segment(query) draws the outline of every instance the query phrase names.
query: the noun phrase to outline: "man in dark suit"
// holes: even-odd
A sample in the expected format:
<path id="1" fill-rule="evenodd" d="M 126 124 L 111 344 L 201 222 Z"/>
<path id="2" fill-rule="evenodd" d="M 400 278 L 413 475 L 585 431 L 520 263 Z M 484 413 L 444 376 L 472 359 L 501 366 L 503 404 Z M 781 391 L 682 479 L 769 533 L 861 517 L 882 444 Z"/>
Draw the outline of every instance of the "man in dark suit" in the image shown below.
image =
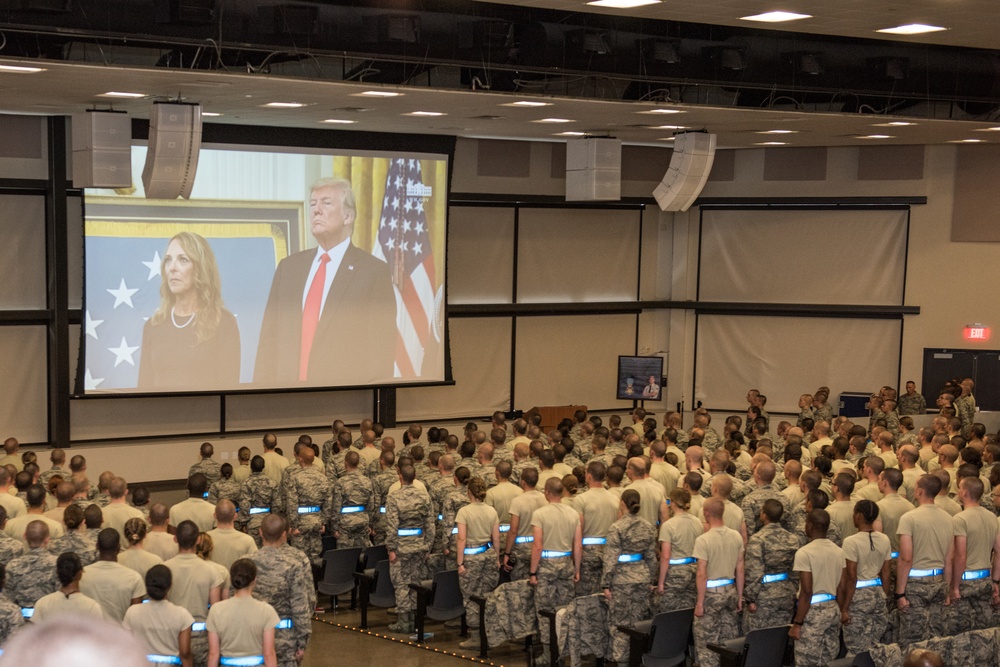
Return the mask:
<path id="1" fill-rule="evenodd" d="M 319 247 L 294 254 L 282 260 L 276 269 L 263 318 L 254 371 L 254 382 L 274 386 L 304 383 L 312 385 L 357 385 L 390 380 L 393 374 L 396 339 L 396 304 L 388 265 L 350 242 L 357 213 L 350 182 L 342 179 L 321 179 L 312 187 L 309 205 L 310 229 Z"/>

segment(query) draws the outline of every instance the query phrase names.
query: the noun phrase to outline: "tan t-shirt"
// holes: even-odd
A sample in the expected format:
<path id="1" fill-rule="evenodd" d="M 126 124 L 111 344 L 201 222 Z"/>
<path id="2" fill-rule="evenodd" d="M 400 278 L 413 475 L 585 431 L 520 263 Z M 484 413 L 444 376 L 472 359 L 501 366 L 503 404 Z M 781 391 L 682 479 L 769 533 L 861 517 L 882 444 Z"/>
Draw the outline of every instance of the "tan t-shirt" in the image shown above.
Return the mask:
<path id="1" fill-rule="evenodd" d="M 793 564 L 793 572 L 812 572 L 812 594 L 818 594 L 823 593 L 836 595 L 838 585 L 841 579 L 845 563 L 844 551 L 834 543 L 825 538 L 812 540 L 796 551 Z"/>
<path id="2" fill-rule="evenodd" d="M 948 549 L 953 537 L 953 523 L 948 513 L 936 505 L 921 505 L 905 514 L 899 520 L 897 531 L 898 535 L 909 535 L 912 539 L 912 569 L 934 569 L 943 568 Z"/>
<path id="3" fill-rule="evenodd" d="M 3 530 L 10 536 L 18 540 L 23 544 L 26 544 L 24 537 L 25 532 L 28 525 L 31 521 L 38 520 L 42 521 L 48 525 L 50 541 L 60 537 L 65 533 L 65 529 L 64 525 L 40 514 L 24 514 L 14 519 L 9 519 Z"/>
<path id="4" fill-rule="evenodd" d="M 118 554 L 118 563 L 136 572 L 140 577 L 144 578 L 149 569 L 156 565 L 164 562 L 161 557 L 148 551 L 143 548 L 129 548 Z"/>
<path id="5" fill-rule="evenodd" d="M 882 532 L 889 537 L 893 552 L 899 550 L 899 540 L 897 531 L 900 518 L 906 513 L 913 510 L 914 506 L 905 498 L 896 493 L 887 495 L 881 500 L 877 502 L 879 509 L 879 518 L 882 523 Z"/>
<path id="6" fill-rule="evenodd" d="M 483 503 L 476 503 L 469 504 L 459 509 L 456 515 L 456 524 L 464 524 L 466 528 L 466 548 L 477 547 L 491 541 L 493 526 L 499 523 L 498 515 L 495 509 Z"/>
<path id="7" fill-rule="evenodd" d="M 497 512 L 500 523 L 508 524 L 510 520 L 510 506 L 513 499 L 523 494 L 523 490 L 519 486 L 509 482 L 500 482 L 488 490 L 486 495 L 485 504 L 494 508 Z"/>
<path id="8" fill-rule="evenodd" d="M 724 505 L 723 522 L 727 527 L 739 533 L 741 529 L 745 524 L 745 516 L 740 507 L 734 503 L 727 500 Z M 704 497 L 699 506 L 697 514 L 697 518 L 704 523 L 706 523 L 703 510 L 704 504 Z M 694 506 L 694 497 L 692 497 L 692 509 Z"/>
<path id="9" fill-rule="evenodd" d="M 649 476 L 664 487 L 664 491 L 666 498 L 676 488 L 678 480 L 680 476 L 680 471 L 674 466 L 664 461 L 656 461 L 651 464 Z"/>
<path id="10" fill-rule="evenodd" d="M 222 657 L 241 657 L 261 655 L 263 648 L 263 633 L 266 628 L 275 626 L 281 620 L 272 606 L 251 597 L 241 596 L 222 601 L 212 606 L 207 619 L 207 631 L 218 634 L 220 645 L 220 653 Z"/>
<path id="11" fill-rule="evenodd" d="M 579 515 L 573 507 L 559 502 L 549 503 L 533 512 L 531 520 L 531 528 L 542 527 L 542 549 L 552 551 L 572 551 L 577 527 L 579 526 Z"/>
<path id="12" fill-rule="evenodd" d="M 962 511 L 962 506 L 957 502 L 951 498 L 941 495 L 935 497 L 934 504 L 944 510 L 952 517 L 954 517 Z"/>
<path id="13" fill-rule="evenodd" d="M 179 651 L 178 638 L 180 633 L 194 622 L 192 615 L 184 608 L 165 600 L 159 601 L 150 600 L 146 603 L 131 606 L 126 612 L 123 624 L 125 628 L 133 632 L 144 644 L 149 654 L 177 656 Z"/>
<path id="14" fill-rule="evenodd" d="M 666 497 L 664 491 L 664 487 L 650 476 L 643 479 L 633 482 L 628 488 L 637 491 L 640 496 L 640 508 L 637 515 L 655 527 L 659 524 L 660 508 L 664 505 Z"/>
<path id="15" fill-rule="evenodd" d="M 265 475 L 271 478 L 275 485 L 280 485 L 283 471 L 289 464 L 288 459 L 272 451 L 265 451 L 263 455 L 265 466 L 263 471 Z"/>
<path id="16" fill-rule="evenodd" d="M 205 621 L 207 615 L 211 589 L 223 587 L 225 579 L 212 563 L 203 560 L 193 553 L 179 554 L 164 563 L 172 572 L 172 586 L 168 595 L 170 601 L 183 607 L 194 617 L 195 621 Z"/>
<path id="17" fill-rule="evenodd" d="M 165 562 L 178 555 L 178 545 L 173 535 L 163 532 L 148 532 L 144 542 L 144 548 L 151 553 L 157 555 Z"/>
<path id="18" fill-rule="evenodd" d="M 170 524 L 176 527 L 184 520 L 192 520 L 198 527 L 200 532 L 207 532 L 213 529 L 215 525 L 215 506 L 201 498 L 189 498 L 170 507 L 169 516 Z"/>
<path id="19" fill-rule="evenodd" d="M 858 532 L 854 524 L 853 517 L 855 501 L 850 500 L 838 501 L 831 504 L 827 507 L 831 522 L 835 522 L 839 529 L 841 537 L 845 538 Z"/>
<path id="20" fill-rule="evenodd" d="M 133 599 L 145 597 L 146 591 L 144 581 L 135 571 L 116 562 L 98 561 L 85 567 L 80 584 L 81 592 L 98 602 L 101 606 L 107 618 L 121 622 Z"/>
<path id="21" fill-rule="evenodd" d="M 602 488 L 592 488 L 575 497 L 575 508 L 582 518 L 583 537 L 606 537 L 610 526 L 617 520 L 620 498 L 610 491 Z"/>
<path id="22" fill-rule="evenodd" d="M 8 493 L 0 493 L 0 506 L 4 507 L 7 513 L 8 520 L 18 517 L 22 515 L 26 514 L 27 510 L 25 502 L 16 496 Z"/>
<path id="23" fill-rule="evenodd" d="M 129 519 L 134 518 L 145 519 L 143 513 L 139 510 L 124 503 L 112 503 L 102 509 L 103 517 L 103 528 L 113 528 L 119 533 L 122 545 L 127 545 L 128 541 L 124 533 L 124 528 L 125 524 Z"/>
<path id="24" fill-rule="evenodd" d="M 720 526 L 709 530 L 695 539 L 692 555 L 700 561 L 704 560 L 707 564 L 707 576 L 709 580 L 734 578 L 737 564 L 742 557 L 743 551 L 743 541 L 740 533 L 726 526 Z"/>
<path id="25" fill-rule="evenodd" d="M 857 563 L 857 577 L 858 581 L 874 579 L 879 576 L 884 562 L 891 559 L 891 544 L 888 537 L 884 533 L 874 531 L 870 532 L 857 532 L 843 540 L 843 550 L 845 559 Z"/>
<path id="26" fill-rule="evenodd" d="M 966 536 L 966 570 L 973 570 L 990 569 L 992 564 L 991 557 L 992 551 L 1000 525 L 996 516 L 988 510 L 980 506 L 976 506 L 965 510 L 953 517 L 954 536 Z"/>
<path id="27" fill-rule="evenodd" d="M 702 522 L 696 517 L 687 512 L 681 514 L 677 514 L 661 525 L 659 535 L 659 542 L 669 542 L 671 546 L 670 559 L 688 558 L 693 555 L 695 541 L 704 531 Z"/>
<path id="28" fill-rule="evenodd" d="M 256 543 L 252 537 L 233 528 L 215 529 L 208 533 L 213 542 L 213 548 L 210 560 L 223 566 L 228 570 L 236 560 L 257 551 Z"/>
<path id="29" fill-rule="evenodd" d="M 100 604 L 81 592 L 73 593 L 68 597 L 59 590 L 41 597 L 35 604 L 32 623 L 37 624 L 61 614 L 70 614 L 78 616 L 88 616 L 99 619 L 105 618 L 104 612 Z"/>
<path id="30" fill-rule="evenodd" d="M 514 498 L 511 502 L 509 510 L 510 515 L 519 517 L 518 531 L 517 536 L 529 536 L 533 534 L 533 526 L 532 521 L 534 512 L 546 504 L 546 500 L 543 493 L 536 490 L 528 491 Z"/>

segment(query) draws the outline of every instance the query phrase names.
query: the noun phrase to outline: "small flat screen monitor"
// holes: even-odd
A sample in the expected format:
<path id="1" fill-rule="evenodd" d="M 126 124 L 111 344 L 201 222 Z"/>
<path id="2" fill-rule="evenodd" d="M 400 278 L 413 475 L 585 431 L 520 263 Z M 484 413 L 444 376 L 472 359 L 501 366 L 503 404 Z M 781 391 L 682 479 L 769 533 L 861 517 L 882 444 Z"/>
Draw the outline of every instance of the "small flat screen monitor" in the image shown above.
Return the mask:
<path id="1" fill-rule="evenodd" d="M 621 400 L 634 400 L 657 401 L 662 400 L 662 385 L 663 358 L 658 356 L 619 356 L 617 380 L 617 398 Z"/>

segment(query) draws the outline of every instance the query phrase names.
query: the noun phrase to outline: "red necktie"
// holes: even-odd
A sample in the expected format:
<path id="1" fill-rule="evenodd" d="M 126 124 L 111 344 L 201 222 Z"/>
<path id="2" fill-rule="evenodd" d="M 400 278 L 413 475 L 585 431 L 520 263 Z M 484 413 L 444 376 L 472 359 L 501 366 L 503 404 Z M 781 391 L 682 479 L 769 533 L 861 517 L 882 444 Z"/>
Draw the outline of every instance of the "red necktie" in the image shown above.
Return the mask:
<path id="1" fill-rule="evenodd" d="M 311 349 L 318 324 L 320 315 L 326 278 L 326 266 L 330 259 L 329 255 L 324 253 L 320 257 L 320 266 L 314 276 L 307 295 L 303 309 L 299 381 L 306 381 Z"/>

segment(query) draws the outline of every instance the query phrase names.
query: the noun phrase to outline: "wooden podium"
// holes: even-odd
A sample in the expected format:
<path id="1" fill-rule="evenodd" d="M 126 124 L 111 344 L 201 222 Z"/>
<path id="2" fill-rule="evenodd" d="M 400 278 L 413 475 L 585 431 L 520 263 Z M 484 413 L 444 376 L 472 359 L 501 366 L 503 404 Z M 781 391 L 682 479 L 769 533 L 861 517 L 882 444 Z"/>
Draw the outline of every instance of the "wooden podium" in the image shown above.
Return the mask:
<path id="1" fill-rule="evenodd" d="M 523 416 L 526 419 L 535 414 L 541 415 L 541 429 L 546 432 L 557 427 L 560 421 L 567 418 L 572 420 L 575 412 L 578 410 L 587 410 L 587 406 L 577 405 L 568 405 L 564 406 L 536 406 L 525 412 Z"/>

